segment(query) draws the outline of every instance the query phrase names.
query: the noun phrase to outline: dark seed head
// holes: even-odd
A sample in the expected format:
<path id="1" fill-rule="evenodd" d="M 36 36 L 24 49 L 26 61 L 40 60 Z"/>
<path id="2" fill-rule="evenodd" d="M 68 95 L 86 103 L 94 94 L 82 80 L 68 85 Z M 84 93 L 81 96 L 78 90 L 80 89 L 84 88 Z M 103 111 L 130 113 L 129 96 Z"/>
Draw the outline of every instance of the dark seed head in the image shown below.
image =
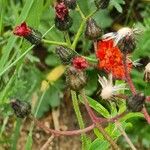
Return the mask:
<path id="1" fill-rule="evenodd" d="M 143 93 L 139 93 L 137 94 L 132 96 L 127 99 L 127 106 L 128 110 L 134 112 L 138 112 L 142 110 L 145 99 L 145 95 Z"/>
<path id="2" fill-rule="evenodd" d="M 81 90 L 86 85 L 87 81 L 87 77 L 84 71 L 82 71 L 77 69 L 72 66 L 71 66 L 67 68 L 66 73 L 66 82 L 72 90 L 77 91 Z"/>
<path id="3" fill-rule="evenodd" d="M 101 28 L 97 25 L 95 20 L 93 18 L 89 18 L 91 19 L 88 19 L 85 32 L 85 37 L 89 39 L 90 40 L 95 40 L 99 38 L 101 36 L 102 32 Z"/>
<path id="4" fill-rule="evenodd" d="M 94 0 L 95 4 L 98 9 L 106 9 L 108 7 L 110 0 Z"/>
<path id="5" fill-rule="evenodd" d="M 70 9 L 75 9 L 76 7 L 76 0 L 64 0 L 65 5 Z"/>
<path id="6" fill-rule="evenodd" d="M 11 106 L 15 114 L 18 118 L 24 118 L 28 116 L 31 112 L 31 106 L 28 102 L 17 100 L 19 99 L 15 99 L 11 101 Z"/>

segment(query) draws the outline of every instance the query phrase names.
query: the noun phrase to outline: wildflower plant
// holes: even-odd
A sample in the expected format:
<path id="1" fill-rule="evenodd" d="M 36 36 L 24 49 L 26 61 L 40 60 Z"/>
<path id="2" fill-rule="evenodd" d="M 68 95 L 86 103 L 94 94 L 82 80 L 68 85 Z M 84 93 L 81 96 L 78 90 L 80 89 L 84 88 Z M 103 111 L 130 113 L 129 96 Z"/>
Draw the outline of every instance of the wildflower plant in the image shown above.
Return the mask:
<path id="1" fill-rule="evenodd" d="M 19 18 L 15 24 L 8 40 L 6 45 L 2 51 L 3 53 L 0 62 L 0 79 L 4 82 L 1 87 L 0 101 L 2 116 L 6 116 L 3 122 L 0 133 L 0 138 L 3 139 L 3 135 L 7 123 L 10 117 L 15 115 L 23 120 L 17 119 L 13 123 L 15 128 L 11 138 L 19 134 L 18 130 L 15 131 L 19 127 L 20 121 L 23 125 L 24 120 L 31 120 L 29 132 L 25 145 L 25 149 L 31 149 L 32 145 L 32 136 L 34 127 L 39 127 L 42 131 L 52 137 L 39 149 L 43 149 L 49 145 L 48 141 L 61 136 L 81 136 L 82 146 L 82 150 L 92 150 L 99 149 L 106 150 L 111 148 L 116 150 L 121 149 L 118 140 L 122 134 L 130 148 L 135 150 L 136 148 L 131 140 L 128 136 L 125 131 L 129 124 L 128 119 L 135 117 L 144 117 L 148 124 L 150 124 L 150 117 L 147 110 L 147 104 L 150 100 L 150 96 L 136 88 L 131 75 L 134 69 L 134 61 L 128 58 L 133 56 L 137 46 L 138 35 L 143 34 L 136 28 L 122 27 L 115 32 L 103 34 L 101 24 L 95 20 L 95 15 L 101 16 L 101 9 L 108 12 L 108 8 L 116 5 L 110 0 L 90 0 L 91 3 L 72 0 L 58 0 L 51 5 L 43 0 L 33 0 L 33 4 L 27 0 Z M 39 118 L 44 116 L 45 110 L 49 112 L 49 107 L 57 107 L 60 103 L 60 95 L 65 94 L 65 88 L 71 95 L 72 103 L 79 125 L 79 129 L 71 129 L 64 131 L 47 127 Z M 52 21 L 54 23 L 50 26 L 48 22 L 48 30 L 44 30 L 44 22 L 37 31 L 37 26 L 33 22 L 42 22 L 42 9 L 51 7 L 50 20 L 50 25 Z M 150 75 L 149 62 L 145 68 L 143 77 L 145 84 L 149 84 Z M 91 9 L 88 13 L 85 8 L 82 8 L 81 3 L 85 4 L 92 5 Z M 11 149 L 16 149 L 17 144 L 16 140 L 12 139 L 10 145 Z M 83 118 L 83 113 L 80 108 L 82 104 L 86 111 L 87 117 Z M 36 104 L 32 103 L 35 92 L 37 96 Z M 89 135 L 89 131 L 94 134 L 94 139 Z M 34 17 L 31 15 L 37 11 L 39 13 Z M 80 42 L 82 43 L 81 52 L 80 51 Z M 77 20 L 76 15 L 81 19 Z M 25 16 L 29 14 L 29 19 Z M 65 75 L 65 81 L 62 76 Z M 41 6 L 40 11 L 38 6 Z M 13 46 L 14 42 L 17 45 Z M 6 110 L 7 106 L 10 109 Z M 48 56 L 46 59 L 44 55 Z M 42 49 L 41 53 L 39 49 Z M 25 15 L 24 12 L 28 13 Z M 47 74 L 50 69 L 51 71 Z"/>

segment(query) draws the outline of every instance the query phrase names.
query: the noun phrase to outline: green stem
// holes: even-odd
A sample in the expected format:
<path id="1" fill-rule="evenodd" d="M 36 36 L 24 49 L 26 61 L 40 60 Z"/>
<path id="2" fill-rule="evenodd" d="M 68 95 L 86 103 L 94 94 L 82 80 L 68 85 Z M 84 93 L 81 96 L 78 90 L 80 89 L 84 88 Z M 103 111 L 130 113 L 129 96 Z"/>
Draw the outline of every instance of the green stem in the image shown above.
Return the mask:
<path id="1" fill-rule="evenodd" d="M 80 110 L 77 98 L 76 92 L 72 91 L 71 92 L 73 105 L 75 113 L 76 114 L 80 129 L 84 129 L 85 127 L 82 116 Z M 82 148 L 83 150 L 86 149 L 86 136 L 84 132 L 81 136 L 82 144 Z"/>
<path id="2" fill-rule="evenodd" d="M 81 36 L 84 26 L 86 22 L 85 18 L 82 22 L 76 35 L 72 45 L 71 48 L 75 50 L 76 46 L 80 36 Z"/>
<path id="3" fill-rule="evenodd" d="M 32 45 L 32 46 L 28 48 L 25 52 L 12 63 L 7 67 L 0 73 L 0 77 L 7 71 L 12 67 L 20 60 L 32 49 L 35 45 Z"/>
<path id="4" fill-rule="evenodd" d="M 42 36 L 43 39 L 55 26 L 56 25 L 52 25 Z"/>
<path id="5" fill-rule="evenodd" d="M 46 43 L 47 44 L 58 45 L 67 46 L 67 43 L 63 42 L 51 41 L 43 39 L 42 38 L 42 42 Z"/>
<path id="6" fill-rule="evenodd" d="M 70 37 L 68 32 L 63 33 L 65 34 L 66 43 L 70 46 L 68 47 L 71 47 L 71 42 Z"/>
<path id="7" fill-rule="evenodd" d="M 83 20 L 84 18 L 85 20 L 85 16 L 79 6 L 78 4 L 77 6 L 77 12 L 78 10 L 80 14 Z"/>

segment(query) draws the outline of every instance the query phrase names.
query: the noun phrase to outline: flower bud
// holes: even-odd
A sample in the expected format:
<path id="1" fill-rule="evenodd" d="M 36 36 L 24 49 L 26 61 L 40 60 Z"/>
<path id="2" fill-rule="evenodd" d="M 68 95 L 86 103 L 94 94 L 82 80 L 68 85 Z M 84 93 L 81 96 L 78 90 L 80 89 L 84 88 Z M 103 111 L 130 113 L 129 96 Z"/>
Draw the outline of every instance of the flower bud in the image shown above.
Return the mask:
<path id="1" fill-rule="evenodd" d="M 87 68 L 88 67 L 88 63 L 85 58 L 81 57 L 82 56 L 76 56 L 78 57 L 74 57 L 72 60 L 72 64 L 76 69 L 83 70 Z"/>
<path id="2" fill-rule="evenodd" d="M 35 30 L 28 26 L 27 26 L 26 22 L 24 22 L 20 25 L 16 26 L 13 32 L 14 34 L 18 36 L 23 37 L 28 40 L 31 44 L 33 44 L 37 45 L 41 43 L 42 35 L 39 31 Z"/>
<path id="3" fill-rule="evenodd" d="M 149 82 L 150 82 L 150 63 L 148 63 L 145 68 L 144 75 L 144 81 Z"/>
<path id="4" fill-rule="evenodd" d="M 108 7 L 110 0 L 94 0 L 95 4 L 98 9 L 106 9 Z"/>
<path id="5" fill-rule="evenodd" d="M 61 31 L 65 31 L 69 29 L 72 25 L 73 23 L 72 19 L 69 15 L 63 20 L 62 20 L 56 17 L 55 20 L 55 25 L 57 29 Z"/>
<path id="6" fill-rule="evenodd" d="M 142 110 L 145 99 L 145 95 L 143 93 L 139 93 L 137 94 L 132 96 L 127 99 L 127 106 L 128 110 L 134 112 L 138 112 Z"/>
<path id="7" fill-rule="evenodd" d="M 17 99 L 15 101 L 15 99 L 11 101 L 11 106 L 15 114 L 18 118 L 24 118 L 28 116 L 31 112 L 31 106 L 28 102 L 22 101 L 21 101 Z"/>
<path id="8" fill-rule="evenodd" d="M 118 46 L 122 53 L 132 53 L 136 47 L 136 45 L 135 38 L 132 36 L 127 36 L 123 38 L 118 42 Z"/>
<path id="9" fill-rule="evenodd" d="M 55 23 L 56 29 L 57 27 L 60 31 L 64 31 L 67 30 L 71 27 L 73 22 L 72 23 L 72 19 L 69 15 L 69 12 L 67 7 L 64 2 L 60 2 L 56 4 L 55 9 L 56 15 L 55 19 Z"/>
<path id="10" fill-rule="evenodd" d="M 70 9 L 75 9 L 76 7 L 76 0 L 64 0 L 65 5 Z"/>
<path id="11" fill-rule="evenodd" d="M 71 49 L 66 48 L 62 46 L 60 46 L 56 48 L 56 53 L 62 62 L 62 63 L 66 65 L 70 64 L 72 59 L 76 54 L 74 53 L 73 52 Z"/>
<path id="12" fill-rule="evenodd" d="M 72 66 L 71 66 L 67 68 L 66 73 L 66 82 L 72 90 L 77 91 L 81 90 L 85 86 L 87 82 L 87 78 L 85 72 L 77 69 Z"/>
<path id="13" fill-rule="evenodd" d="M 93 18 L 89 18 L 87 21 L 87 23 L 85 33 L 86 38 L 90 40 L 95 40 L 99 38 L 101 36 L 102 32 L 101 28 L 98 26 Z"/>

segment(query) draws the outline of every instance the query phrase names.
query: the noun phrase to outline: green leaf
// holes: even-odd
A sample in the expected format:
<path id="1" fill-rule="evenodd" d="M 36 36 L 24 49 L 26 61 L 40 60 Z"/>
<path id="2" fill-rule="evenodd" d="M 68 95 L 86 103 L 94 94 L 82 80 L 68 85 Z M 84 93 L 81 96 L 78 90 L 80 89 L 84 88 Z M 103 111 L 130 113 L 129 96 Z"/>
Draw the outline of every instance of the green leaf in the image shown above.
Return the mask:
<path id="1" fill-rule="evenodd" d="M 118 12 L 122 13 L 122 9 L 121 5 L 126 3 L 123 1 L 125 0 L 111 0 L 110 3 L 110 5 L 115 7 L 116 8 Z"/>
<path id="2" fill-rule="evenodd" d="M 110 116 L 110 115 L 107 109 L 104 107 L 98 102 L 91 98 L 87 96 L 87 100 L 88 100 L 90 106 L 99 113 L 103 116 L 107 118 Z M 82 102 L 82 97 L 80 96 L 79 97 L 79 98 Z"/>
<path id="3" fill-rule="evenodd" d="M 88 150 L 108 150 L 109 148 L 109 143 L 107 141 L 101 140 L 99 140 L 98 138 L 94 140 L 90 146 Z"/>

